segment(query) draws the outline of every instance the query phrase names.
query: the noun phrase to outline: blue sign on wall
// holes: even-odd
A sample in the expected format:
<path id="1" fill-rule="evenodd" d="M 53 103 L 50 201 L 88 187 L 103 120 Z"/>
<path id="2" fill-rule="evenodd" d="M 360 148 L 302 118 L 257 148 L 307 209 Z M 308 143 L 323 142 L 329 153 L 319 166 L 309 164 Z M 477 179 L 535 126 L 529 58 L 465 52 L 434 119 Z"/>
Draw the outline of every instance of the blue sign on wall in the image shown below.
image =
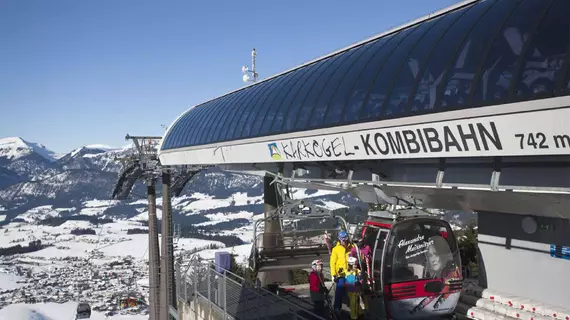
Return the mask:
<path id="1" fill-rule="evenodd" d="M 550 254 L 552 257 L 570 260 L 570 247 L 561 246 L 555 245 L 551 245 L 550 248 Z"/>

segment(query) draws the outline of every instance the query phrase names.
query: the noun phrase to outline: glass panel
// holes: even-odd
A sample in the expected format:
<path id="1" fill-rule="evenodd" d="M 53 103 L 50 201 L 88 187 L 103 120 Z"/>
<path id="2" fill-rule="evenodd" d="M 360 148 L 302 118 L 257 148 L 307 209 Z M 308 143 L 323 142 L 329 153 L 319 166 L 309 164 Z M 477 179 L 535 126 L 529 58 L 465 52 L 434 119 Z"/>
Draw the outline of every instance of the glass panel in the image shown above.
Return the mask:
<path id="1" fill-rule="evenodd" d="M 289 84 L 289 89 L 279 104 L 275 117 L 271 125 L 268 133 L 271 134 L 280 133 L 286 116 L 287 116 L 289 104 L 294 99 L 298 92 L 301 85 L 307 79 L 308 75 L 312 73 L 314 68 L 307 66 L 304 71 L 302 75 L 296 80 Z"/>
<path id="2" fill-rule="evenodd" d="M 390 117 L 394 110 L 392 109 L 381 110 L 388 94 L 388 90 L 396 75 L 396 73 L 410 51 L 423 35 L 434 25 L 435 21 L 431 20 L 419 25 L 412 31 L 409 34 L 394 51 L 387 60 L 378 76 L 376 77 L 375 81 L 361 112 L 361 119 L 374 119 L 383 114 Z M 398 102 L 400 105 L 402 102 Z"/>
<path id="3" fill-rule="evenodd" d="M 188 123 L 196 116 L 196 112 L 195 107 L 186 113 L 178 122 L 172 129 L 171 133 L 168 134 L 172 136 L 171 148 L 177 148 L 183 146 L 185 142 L 184 138 L 187 132 Z"/>
<path id="4" fill-rule="evenodd" d="M 240 137 L 235 135 L 235 132 L 241 132 L 243 128 L 243 124 L 246 118 L 242 118 L 244 119 L 240 127 L 240 121 L 242 117 L 246 117 L 250 115 L 253 107 L 256 100 L 261 94 L 267 90 L 269 83 L 265 82 L 253 87 L 247 98 L 240 102 L 240 107 L 236 110 L 231 124 L 225 139 L 226 141 L 238 139 L 236 138 Z"/>
<path id="5" fill-rule="evenodd" d="M 324 122 L 329 104 L 333 96 L 337 91 L 339 86 L 347 73 L 363 54 L 365 52 L 371 47 L 371 43 L 355 48 L 349 51 L 349 53 L 343 63 L 341 63 L 326 84 L 318 98 L 318 100 L 314 108 L 313 107 L 311 118 L 309 122 L 309 127 L 320 127 Z"/>
<path id="6" fill-rule="evenodd" d="M 266 100 L 262 106 L 255 119 L 253 125 L 251 132 L 251 136 L 259 136 L 260 132 L 265 120 L 268 110 L 272 104 L 275 100 L 280 91 L 287 82 L 289 74 L 285 75 L 279 77 L 277 82 L 274 88 L 270 93 Z"/>
<path id="7" fill-rule="evenodd" d="M 537 24 L 538 20 L 551 3 L 551 1 L 543 0 L 524 0 L 515 10 L 494 40 L 489 53 L 486 58 L 476 84 L 474 84 L 472 95 L 472 105 L 486 105 L 493 101 L 498 101 L 505 100 L 508 96 L 509 88 L 519 59 Z"/>
<path id="8" fill-rule="evenodd" d="M 523 99 L 529 99 L 541 95 L 553 95 L 566 59 L 570 38 L 570 1 L 564 0 L 557 0 L 551 7 L 541 22 L 526 54 L 520 78 L 515 91 L 516 96 Z"/>
<path id="9" fill-rule="evenodd" d="M 366 47 L 361 49 L 363 52 L 359 57 L 354 59 L 354 63 L 350 68 L 335 91 L 334 97 L 330 100 L 326 115 L 325 125 L 331 126 L 339 123 L 345 106 L 345 103 L 353 89 L 358 79 L 371 59 L 373 57 L 386 41 L 387 37 L 383 37 L 372 42 L 366 45 Z"/>
<path id="10" fill-rule="evenodd" d="M 213 108 L 212 113 L 209 117 L 211 121 L 208 123 L 208 127 L 205 138 L 205 143 L 211 143 L 215 142 L 214 140 L 215 132 L 218 126 L 218 120 L 222 115 L 224 113 L 225 107 L 230 100 L 233 99 L 233 95 L 227 95 L 222 98 L 223 100 L 221 101 Z"/>
<path id="11" fill-rule="evenodd" d="M 193 130 L 193 124 L 197 118 L 198 119 L 202 114 L 201 113 L 200 106 L 202 105 L 198 105 L 192 109 L 191 113 L 187 119 L 181 132 L 180 133 L 180 139 L 179 143 L 180 147 L 183 147 L 190 146 L 191 131 Z"/>
<path id="12" fill-rule="evenodd" d="M 295 130 L 306 130 L 312 111 L 322 91 L 326 84 L 341 64 L 352 54 L 354 50 L 350 50 L 342 53 L 334 57 L 330 58 L 332 60 L 331 64 L 327 67 L 314 83 L 310 91 L 302 105 L 297 118 L 297 122 L 295 126 Z"/>
<path id="13" fill-rule="evenodd" d="M 259 115 L 266 106 L 265 103 L 271 92 L 276 89 L 277 83 L 279 83 L 278 78 L 271 79 L 267 89 L 260 95 L 256 96 L 256 101 L 253 101 L 254 105 L 251 113 L 248 117 L 243 127 L 242 131 L 238 134 L 236 129 L 234 136 L 242 138 L 247 138 L 251 137 L 251 131 L 254 121 Z"/>
<path id="14" fill-rule="evenodd" d="M 262 129 L 261 127 L 260 135 L 265 135 L 269 134 L 273 122 L 277 113 L 278 108 L 286 97 L 289 92 L 294 85 L 303 75 L 307 70 L 307 68 L 301 68 L 303 69 L 298 69 L 290 74 L 290 79 L 283 83 L 281 90 L 268 108 L 269 109 L 263 122 Z"/>
<path id="15" fill-rule="evenodd" d="M 238 121 L 241 113 L 248 105 L 250 101 L 254 98 L 257 93 L 262 91 L 260 84 L 252 87 L 247 88 L 245 93 L 245 97 L 235 104 L 236 108 L 231 109 L 231 115 L 227 119 L 225 125 L 228 129 L 225 135 L 219 137 L 225 141 L 233 140 L 233 134 L 237 126 Z"/>
<path id="16" fill-rule="evenodd" d="M 418 112 L 427 111 L 433 109 L 436 101 L 436 94 L 442 86 L 442 81 L 446 67 L 450 64 L 450 60 L 454 55 L 472 27 L 491 6 L 495 2 L 489 1 L 482 1 L 467 9 L 468 11 L 462 16 L 449 28 L 444 36 L 439 43 L 434 49 L 424 67 L 423 73 L 417 86 L 413 101 L 407 103 L 412 105 L 410 108 L 412 112 Z"/>
<path id="17" fill-rule="evenodd" d="M 441 86 L 442 94 L 438 89 L 438 98 L 442 101 L 436 101 L 435 105 L 441 105 L 443 109 L 451 108 L 455 108 L 466 105 L 468 100 L 473 80 L 483 56 L 490 41 L 502 24 L 519 2 L 517 1 L 496 1 L 489 11 L 487 11 L 472 30 L 469 35 L 464 41 L 461 48 L 456 54 L 454 61 L 445 75 L 442 87 Z"/>
<path id="18" fill-rule="evenodd" d="M 212 103 L 204 103 L 202 107 L 203 108 L 205 109 L 201 118 L 196 121 L 194 121 L 194 125 L 195 125 L 197 129 L 195 130 L 194 135 L 195 135 L 194 144 L 197 145 L 203 144 L 203 140 L 202 137 L 206 128 L 206 125 L 210 119 L 210 115 L 212 114 Z"/>
<path id="19" fill-rule="evenodd" d="M 216 133 L 214 137 L 214 141 L 225 141 L 225 137 L 229 128 L 229 123 L 228 119 L 231 119 L 235 114 L 235 109 L 240 106 L 241 101 L 246 98 L 248 94 L 246 90 L 242 90 L 234 94 L 235 95 L 234 99 L 230 101 L 224 106 L 224 110 L 218 123 L 218 127 L 216 129 Z"/>
<path id="20" fill-rule="evenodd" d="M 191 110 L 187 110 L 172 126 L 169 131 L 167 136 L 165 137 L 163 142 L 162 147 L 163 150 L 175 148 L 180 137 L 180 133 L 188 115 Z"/>
<path id="21" fill-rule="evenodd" d="M 197 136 L 199 131 L 199 127 L 202 122 L 201 122 L 205 115 L 207 110 L 208 110 L 207 105 L 208 104 L 202 104 L 196 108 L 196 112 L 197 112 L 195 120 L 189 123 L 188 133 L 185 139 L 187 147 L 188 146 L 196 145 L 197 143 Z"/>
<path id="22" fill-rule="evenodd" d="M 207 103 L 208 110 L 201 123 L 205 124 L 201 128 L 197 142 L 200 144 L 207 143 L 207 137 L 208 133 L 214 129 L 213 127 L 215 124 L 215 120 L 218 115 L 217 110 L 220 105 L 227 99 L 227 96 Z"/>
<path id="23" fill-rule="evenodd" d="M 570 94 L 570 72 L 567 71 L 566 82 L 565 80 L 566 85 L 564 89 L 564 85 L 562 89 L 564 90 L 565 88 L 565 93 L 568 94 Z"/>
<path id="24" fill-rule="evenodd" d="M 231 95 L 227 101 L 222 105 L 217 117 L 216 118 L 216 124 L 213 136 L 212 141 L 219 142 L 222 138 L 221 132 L 222 134 L 223 129 L 227 129 L 227 127 L 224 127 L 226 119 L 231 116 L 232 112 L 227 111 L 234 105 L 239 105 L 239 100 L 244 97 L 243 95 L 243 91 L 239 91 Z"/>
<path id="25" fill-rule="evenodd" d="M 435 25 L 425 34 L 409 54 L 398 73 L 395 81 L 392 85 L 387 101 L 385 102 L 387 110 L 395 110 L 394 112 L 400 115 L 409 114 L 410 109 L 405 108 L 408 103 L 409 96 L 413 88 L 416 84 L 416 80 L 420 71 L 425 64 L 427 59 L 434 48 L 440 45 L 448 45 L 440 42 L 443 35 L 457 19 L 461 17 L 468 8 L 464 8 L 443 16 L 439 21 L 435 21 Z"/>
<path id="26" fill-rule="evenodd" d="M 303 83 L 299 91 L 295 97 L 288 110 L 287 116 L 281 132 L 288 132 L 293 131 L 297 122 L 298 114 L 302 107 L 303 103 L 307 96 L 314 83 L 318 78 L 326 69 L 338 55 L 337 56 L 322 60 L 312 65 L 311 66 L 311 70 L 303 80 L 302 79 Z"/>
<path id="27" fill-rule="evenodd" d="M 365 66 L 363 71 L 359 76 L 350 93 L 344 108 L 343 122 L 351 122 L 359 119 L 359 114 L 367 95 L 374 80 L 383 66 L 388 56 L 394 51 L 397 46 L 409 33 L 413 29 L 406 29 L 395 34 L 389 35 L 379 39 L 379 45 L 381 45 L 376 51 L 371 59 Z"/>
<path id="28" fill-rule="evenodd" d="M 385 255 L 385 265 L 384 284 L 389 284 L 424 279 L 443 278 L 444 281 L 452 278 L 461 279 L 461 268 L 459 252 L 453 233 L 448 223 L 442 220 L 430 219 L 414 219 L 400 222 L 394 225 L 388 239 L 388 245 Z"/>

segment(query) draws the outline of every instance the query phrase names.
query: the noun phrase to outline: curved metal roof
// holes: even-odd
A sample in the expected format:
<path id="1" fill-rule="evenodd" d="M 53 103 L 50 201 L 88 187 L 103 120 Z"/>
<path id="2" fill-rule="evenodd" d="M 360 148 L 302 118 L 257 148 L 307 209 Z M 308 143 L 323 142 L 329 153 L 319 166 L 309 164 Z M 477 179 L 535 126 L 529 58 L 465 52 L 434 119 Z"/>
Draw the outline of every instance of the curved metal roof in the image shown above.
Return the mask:
<path id="1" fill-rule="evenodd" d="M 188 110 L 171 125 L 163 140 L 161 150 L 176 149 L 295 132 L 468 108 L 565 95 L 570 93 L 569 51 L 570 37 L 570 0 L 481 0 L 454 7 L 442 14 L 433 16 L 289 71 L 285 73 L 206 102 Z"/>

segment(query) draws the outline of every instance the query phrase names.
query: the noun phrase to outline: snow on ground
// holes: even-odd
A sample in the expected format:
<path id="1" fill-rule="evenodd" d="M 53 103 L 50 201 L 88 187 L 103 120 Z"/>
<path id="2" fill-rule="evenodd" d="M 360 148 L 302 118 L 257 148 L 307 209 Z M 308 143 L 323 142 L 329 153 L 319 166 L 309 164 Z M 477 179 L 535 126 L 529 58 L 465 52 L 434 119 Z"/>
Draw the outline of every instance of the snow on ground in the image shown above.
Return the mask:
<path id="1" fill-rule="evenodd" d="M 244 206 L 244 205 L 260 203 L 263 198 L 262 196 L 250 197 L 245 193 L 237 193 L 225 199 L 217 199 L 212 196 L 199 193 L 195 193 L 188 197 L 181 197 L 177 203 L 172 206 L 177 209 L 181 209 L 188 212 L 186 215 L 197 214 L 204 210 L 209 210 L 213 209 L 237 206 Z"/>
<path id="2" fill-rule="evenodd" d="M 129 219 L 129 220 L 134 221 L 148 221 L 149 218 L 148 214 L 148 210 L 145 208 L 140 211 L 141 213 Z M 157 219 L 160 220 L 161 220 L 162 216 L 162 211 L 160 207 L 157 207 L 156 209 Z"/>
<path id="3" fill-rule="evenodd" d="M 303 188 L 291 188 L 292 193 L 292 197 L 295 199 L 301 199 L 310 198 L 328 195 L 338 194 L 339 192 L 340 191 L 324 190 L 318 190 L 314 193 L 308 194 L 305 192 L 309 189 Z"/>
<path id="4" fill-rule="evenodd" d="M 319 200 L 323 203 L 323 207 L 324 207 L 329 210 L 334 210 L 343 208 L 347 208 L 348 206 L 332 201 L 324 200 Z"/>
<path id="5" fill-rule="evenodd" d="M 62 304 L 54 303 L 24 304 L 12 304 L 0 310 L 0 319 L 13 320 L 56 320 L 75 319 L 75 314 L 77 306 L 77 302 L 67 302 Z M 107 318 L 103 313 L 92 311 L 90 320 L 104 320 L 108 319 L 117 320 L 148 320 L 148 315 L 118 315 Z"/>
<path id="6" fill-rule="evenodd" d="M 33 208 L 29 210 L 22 214 L 17 216 L 27 222 L 33 222 L 39 219 L 45 219 L 49 217 L 58 217 L 61 212 L 74 210 L 76 208 L 56 208 L 54 209 L 52 205 L 44 205 L 46 206 L 41 206 Z"/>
<path id="7" fill-rule="evenodd" d="M 84 201 L 83 203 L 83 207 L 87 208 L 91 208 L 106 207 L 119 204 L 121 203 L 121 201 L 115 200 L 90 200 L 88 201 Z"/>
<path id="8" fill-rule="evenodd" d="M 0 247 L 7 247 L 19 244 L 26 245 L 30 240 L 41 239 L 43 244 L 55 244 L 42 250 L 20 255 L 24 258 L 45 260 L 69 257 L 87 257 L 93 250 L 97 249 L 106 257 L 122 257 L 131 256 L 138 259 L 146 259 L 148 255 L 148 234 L 127 234 L 127 230 L 132 228 L 147 229 L 139 223 L 128 221 L 119 221 L 103 225 L 97 229 L 87 221 L 74 221 L 70 220 L 57 227 L 19 224 L 15 226 L 9 225 L 5 227 L 6 232 L 0 230 Z M 223 243 L 217 241 L 189 238 L 179 238 L 177 245 L 177 250 L 192 250 L 198 248 L 204 248 L 212 244 L 223 247 Z M 73 235 L 69 232 L 76 228 L 94 228 L 98 235 Z M 10 241 L 22 240 L 16 243 Z"/>
<path id="9" fill-rule="evenodd" d="M 247 265 L 249 256 L 251 252 L 252 244 L 246 244 L 242 245 L 221 249 L 215 249 L 203 250 L 196 254 L 203 259 L 215 259 L 215 252 L 222 251 L 228 252 L 232 254 L 232 255 L 236 254 L 236 263 L 243 265 Z"/>
<path id="10" fill-rule="evenodd" d="M 245 226 L 232 230 L 224 230 L 219 232 L 220 235 L 235 236 L 239 238 L 243 241 L 247 243 L 251 243 L 253 240 L 253 226 L 254 228 L 253 222 L 252 224 Z"/>
<path id="11" fill-rule="evenodd" d="M 195 226 L 199 226 L 212 225 L 222 222 L 231 221 L 231 220 L 240 219 L 250 219 L 253 217 L 253 213 L 246 211 L 241 211 L 237 213 L 227 213 L 219 212 L 215 214 L 209 214 L 204 216 L 211 220 L 212 221 L 202 222 L 204 223 L 195 224 Z"/>
<path id="12" fill-rule="evenodd" d="M 6 290 L 10 290 L 18 288 L 22 286 L 22 285 L 16 282 L 22 278 L 14 274 L 11 274 L 0 271 L 0 291 Z"/>

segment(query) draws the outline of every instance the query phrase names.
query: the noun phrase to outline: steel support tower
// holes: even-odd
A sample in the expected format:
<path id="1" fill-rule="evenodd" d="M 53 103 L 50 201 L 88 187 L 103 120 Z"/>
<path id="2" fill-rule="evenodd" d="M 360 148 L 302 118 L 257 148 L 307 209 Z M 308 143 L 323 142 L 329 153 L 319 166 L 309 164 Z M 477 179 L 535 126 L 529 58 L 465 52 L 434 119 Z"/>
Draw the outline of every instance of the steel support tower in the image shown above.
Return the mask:
<path id="1" fill-rule="evenodd" d="M 171 173 L 169 169 L 163 167 L 162 176 L 162 234 L 161 239 L 162 243 L 161 250 L 161 259 L 160 308 L 160 320 L 169 320 L 169 307 L 171 306 L 176 307 L 176 292 L 174 275 L 173 228 L 171 201 L 171 194 L 170 190 L 171 184 Z"/>
<path id="2" fill-rule="evenodd" d="M 277 183 L 272 184 L 274 177 L 267 175 L 264 178 L 264 218 L 266 219 L 264 225 L 264 233 L 262 237 L 263 246 L 269 246 L 269 244 L 279 247 L 283 245 L 282 239 L 277 235 L 281 233 L 281 224 L 279 219 L 269 219 L 271 215 L 277 214 L 276 211 L 282 200 L 276 188 L 280 185 Z M 276 271 L 264 271 L 258 273 L 258 278 L 262 286 L 266 286 L 272 284 L 282 282 L 287 283 L 291 283 L 292 279 L 292 272 L 288 271 L 284 272 L 280 270 Z"/>
<path id="3" fill-rule="evenodd" d="M 161 272 L 159 266 L 160 257 L 158 237 L 156 206 L 156 181 L 162 171 L 160 163 L 158 159 L 157 150 L 161 137 L 143 136 L 131 136 L 127 135 L 125 140 L 132 140 L 135 148 L 133 154 L 123 158 L 115 159 L 122 162 L 123 166 L 111 198 L 118 200 L 123 200 L 127 198 L 135 184 L 139 179 L 145 182 L 147 188 L 148 206 L 148 212 L 149 218 L 148 222 L 149 234 L 148 250 L 149 256 L 149 320 L 162 320 L 160 317 L 160 295 L 159 288 Z"/>
<path id="4" fill-rule="evenodd" d="M 156 203 L 156 188 L 154 178 L 148 181 L 147 191 L 148 195 L 148 209 L 149 247 L 148 246 L 149 259 L 149 320 L 159 320 L 159 293 L 160 273 L 158 261 L 159 261 L 159 248 L 157 224 Z"/>

